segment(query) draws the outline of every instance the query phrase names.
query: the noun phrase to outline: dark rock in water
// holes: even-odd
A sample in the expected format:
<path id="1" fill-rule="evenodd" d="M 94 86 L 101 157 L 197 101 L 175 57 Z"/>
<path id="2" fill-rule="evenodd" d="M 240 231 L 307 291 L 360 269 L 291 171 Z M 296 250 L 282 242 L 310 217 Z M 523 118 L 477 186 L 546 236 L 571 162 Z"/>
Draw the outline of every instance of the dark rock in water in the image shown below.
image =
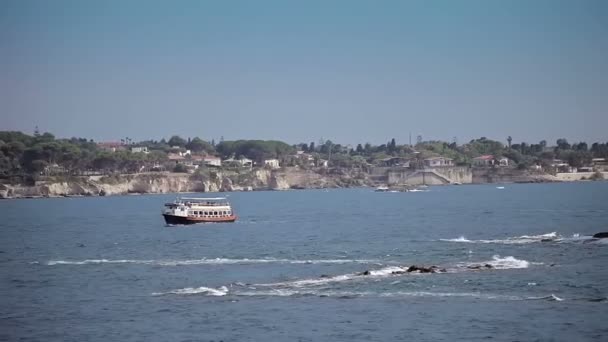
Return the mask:
<path id="1" fill-rule="evenodd" d="M 542 239 L 539 241 L 544 242 L 551 242 L 554 240 L 552 239 Z"/>
<path id="2" fill-rule="evenodd" d="M 601 233 L 597 233 L 592 236 L 595 238 L 608 238 L 608 232 L 599 232 Z"/>
<path id="3" fill-rule="evenodd" d="M 361 273 L 361 275 L 363 275 L 368 276 L 366 275 L 371 275 L 371 271 L 367 270 Z"/>
<path id="4" fill-rule="evenodd" d="M 323 274 L 319 277 L 322 278 L 329 278 L 332 276 L 325 274 Z"/>
<path id="5" fill-rule="evenodd" d="M 403 274 L 407 272 L 405 271 L 392 271 L 391 274 L 396 275 Z"/>
<path id="6" fill-rule="evenodd" d="M 106 193 L 103 189 L 99 191 L 99 196 L 105 196 L 106 194 Z"/>
<path id="7" fill-rule="evenodd" d="M 409 267 L 406 272 L 411 273 L 411 272 L 428 273 L 435 273 L 437 268 L 437 266 L 426 267 L 422 266 L 413 265 Z"/>
<path id="8" fill-rule="evenodd" d="M 81 243 L 77 245 L 79 246 L 77 247 L 82 247 L 80 248 L 85 247 L 85 245 Z"/>
<path id="9" fill-rule="evenodd" d="M 477 270 L 486 269 L 493 269 L 494 267 L 493 265 L 489 264 L 486 264 L 482 265 L 470 265 L 466 267 L 469 269 Z"/>

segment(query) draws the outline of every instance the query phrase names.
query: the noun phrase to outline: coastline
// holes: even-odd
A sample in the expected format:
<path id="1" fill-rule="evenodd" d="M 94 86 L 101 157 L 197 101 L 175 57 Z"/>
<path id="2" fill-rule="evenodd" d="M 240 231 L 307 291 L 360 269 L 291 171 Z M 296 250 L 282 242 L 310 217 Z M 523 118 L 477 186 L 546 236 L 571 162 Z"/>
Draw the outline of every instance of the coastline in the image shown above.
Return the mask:
<path id="1" fill-rule="evenodd" d="M 310 189 L 369 188 L 386 185 L 376 180 L 372 180 L 367 174 L 347 172 L 343 171 L 335 174 L 326 173 L 322 174 L 309 170 L 273 170 L 259 169 L 244 175 L 237 175 L 229 172 L 217 171 L 207 177 L 199 175 L 178 173 L 150 173 L 115 175 L 105 177 L 93 176 L 74 177 L 67 180 L 55 180 L 49 179 L 38 181 L 33 185 L 11 184 L 0 184 L 0 199 L 27 199 L 118 196 L 153 194 L 174 194 L 220 192 L 305 190 Z M 481 181 L 452 185 L 483 184 L 503 184 L 585 182 L 591 181 L 586 174 L 578 177 L 559 177 L 548 175 L 532 175 L 526 178 L 517 177 L 510 181 L 501 178 L 496 181 L 485 179 Z M 608 172 L 603 177 L 608 178 Z"/>

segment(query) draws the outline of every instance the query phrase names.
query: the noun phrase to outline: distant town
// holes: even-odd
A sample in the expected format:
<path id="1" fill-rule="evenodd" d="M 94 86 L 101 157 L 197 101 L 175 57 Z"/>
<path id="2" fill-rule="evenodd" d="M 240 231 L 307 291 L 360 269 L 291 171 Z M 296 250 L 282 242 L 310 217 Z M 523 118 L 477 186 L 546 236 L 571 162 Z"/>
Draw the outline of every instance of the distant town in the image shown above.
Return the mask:
<path id="1" fill-rule="evenodd" d="M 571 144 L 565 139 L 559 139 L 552 145 L 543 140 L 538 143 L 513 143 L 509 136 L 504 143 L 482 137 L 461 145 L 440 141 L 419 141 L 414 144 L 398 144 L 394 138 L 382 145 L 360 144 L 355 146 L 338 144 L 329 140 L 291 145 L 280 141 L 250 140 L 223 141 L 206 141 L 198 137 L 184 138 L 176 135 L 167 140 L 163 139 L 134 142 L 129 138 L 123 138 L 116 141 L 95 142 L 84 138 L 58 139 L 50 133 L 28 135 L 22 132 L 0 131 L 0 175 L 4 177 L 34 175 L 74 175 L 155 172 L 163 171 L 192 173 L 201 168 L 263 168 L 278 169 L 283 167 L 318 168 L 351 168 L 394 167 L 413 168 L 455 166 L 528 169 L 552 174 L 603 171 L 608 171 L 608 143 L 592 143 L 580 142 Z"/>
<path id="2" fill-rule="evenodd" d="M 391 139 L 380 145 L 365 143 L 354 146 L 337 143 L 330 140 L 295 144 L 269 140 L 208 141 L 198 137 L 186 138 L 175 135 L 168 139 L 133 141 L 127 137 L 113 141 L 98 142 L 84 138 L 57 139 L 53 134 L 36 132 L 32 135 L 13 131 L 1 131 L 0 136 L 0 184 L 43 184 L 39 182 L 64 181 L 74 177 L 151 174 L 169 174 L 200 175 L 202 180 L 216 178 L 218 173 L 241 175 L 230 179 L 235 184 L 243 175 L 256 170 L 274 171 L 278 175 L 307 171 L 309 179 L 313 173 L 318 184 L 368 185 L 447 184 L 541 181 L 603 180 L 608 169 L 608 143 L 594 142 L 589 145 L 585 142 L 570 143 L 565 139 L 558 139 L 553 145 L 543 140 L 537 143 L 515 142 L 509 136 L 502 142 L 481 137 L 463 144 L 439 141 L 423 141 L 419 136 L 415 144 L 403 144 Z M 327 176 L 343 175 L 341 179 L 332 183 L 321 183 L 316 175 Z M 308 183 L 289 187 L 308 187 Z M 223 187 L 221 181 L 217 188 Z"/>

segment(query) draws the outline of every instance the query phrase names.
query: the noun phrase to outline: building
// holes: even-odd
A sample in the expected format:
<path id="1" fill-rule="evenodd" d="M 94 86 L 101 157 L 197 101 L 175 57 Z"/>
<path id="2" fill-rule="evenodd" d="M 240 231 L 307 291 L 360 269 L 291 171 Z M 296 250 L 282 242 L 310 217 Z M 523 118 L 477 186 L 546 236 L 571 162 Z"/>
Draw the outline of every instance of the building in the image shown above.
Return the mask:
<path id="1" fill-rule="evenodd" d="M 317 167 L 321 167 L 326 168 L 328 167 L 328 160 L 320 159 L 317 162 Z"/>
<path id="2" fill-rule="evenodd" d="M 266 166 L 267 166 L 273 169 L 275 169 L 280 168 L 280 164 L 278 159 L 265 159 L 263 162 L 265 167 Z"/>
<path id="3" fill-rule="evenodd" d="M 453 159 L 444 157 L 430 157 L 432 158 L 427 158 L 423 161 L 425 166 L 428 167 L 436 167 L 453 166 Z"/>
<path id="4" fill-rule="evenodd" d="M 145 146 L 141 146 L 143 147 L 131 147 L 131 152 L 134 153 L 143 153 L 148 154 L 149 152 L 147 147 Z"/>
<path id="5" fill-rule="evenodd" d="M 379 166 L 394 167 L 410 167 L 410 160 L 406 158 L 402 157 L 391 157 L 379 160 Z"/>
<path id="6" fill-rule="evenodd" d="M 595 170 L 602 171 L 608 171 L 608 161 L 605 159 L 607 158 L 593 158 L 592 160 L 592 164 Z"/>
<path id="7" fill-rule="evenodd" d="M 496 160 L 495 160 L 499 166 L 503 166 L 504 167 L 509 166 L 509 159 L 505 157 L 502 157 Z"/>
<path id="8" fill-rule="evenodd" d="M 168 160 L 175 163 L 175 164 L 182 163 L 187 159 L 179 154 L 173 153 L 169 153 L 167 156 Z"/>
<path id="9" fill-rule="evenodd" d="M 205 156 L 203 159 L 204 164 L 207 166 L 217 167 L 221 167 L 222 166 L 222 162 L 220 158 L 215 156 Z"/>
<path id="10" fill-rule="evenodd" d="M 100 142 L 96 144 L 101 150 L 109 152 L 114 152 L 119 151 L 126 150 L 126 146 L 123 143 L 119 142 Z"/>
<path id="11" fill-rule="evenodd" d="M 493 155 L 483 155 L 472 159 L 473 165 L 474 166 L 481 167 L 494 166 L 496 161 Z"/>
<path id="12" fill-rule="evenodd" d="M 240 159 L 235 159 L 231 157 L 232 158 L 226 159 L 223 162 L 224 165 L 240 167 L 246 167 L 251 168 L 253 165 L 253 161 L 250 159 L 243 157 Z"/>

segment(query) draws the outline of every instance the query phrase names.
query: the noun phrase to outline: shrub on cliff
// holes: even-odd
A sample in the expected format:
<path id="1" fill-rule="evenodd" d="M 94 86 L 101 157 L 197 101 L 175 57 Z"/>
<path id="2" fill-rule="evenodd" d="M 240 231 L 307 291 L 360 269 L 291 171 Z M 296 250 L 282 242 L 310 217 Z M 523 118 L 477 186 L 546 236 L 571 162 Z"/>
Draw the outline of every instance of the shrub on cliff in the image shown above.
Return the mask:
<path id="1" fill-rule="evenodd" d="M 187 167 L 183 164 L 176 164 L 173 170 L 173 172 L 178 173 L 187 173 L 188 171 Z"/>
<path id="2" fill-rule="evenodd" d="M 599 171 L 597 171 L 587 178 L 590 180 L 603 180 L 604 178 L 604 174 Z"/>

